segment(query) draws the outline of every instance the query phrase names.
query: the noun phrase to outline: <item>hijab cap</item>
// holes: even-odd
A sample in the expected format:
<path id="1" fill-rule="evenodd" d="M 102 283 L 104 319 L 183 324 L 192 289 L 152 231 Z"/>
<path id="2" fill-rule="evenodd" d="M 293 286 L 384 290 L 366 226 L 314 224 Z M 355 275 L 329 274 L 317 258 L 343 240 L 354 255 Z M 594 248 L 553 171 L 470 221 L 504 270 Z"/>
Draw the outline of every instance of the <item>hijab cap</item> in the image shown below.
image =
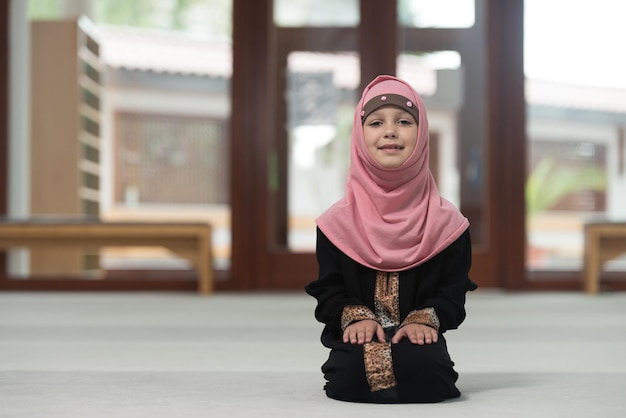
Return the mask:
<path id="1" fill-rule="evenodd" d="M 429 148 L 428 124 L 425 107 L 419 95 L 407 82 L 391 76 L 381 75 L 376 78 L 365 88 L 355 111 L 351 141 L 350 165 L 344 198 L 334 204 L 316 220 L 318 226 L 331 242 L 350 258 L 363 265 L 379 271 L 402 271 L 420 265 L 442 251 L 457 239 L 469 226 L 468 220 L 448 201 L 441 197 L 428 166 Z M 390 104 L 398 106 L 412 114 L 418 123 L 417 143 L 414 151 L 403 164 L 395 168 L 385 168 L 376 161 L 365 145 L 362 122 L 366 116 L 377 108 Z M 385 101 L 380 100 L 382 96 L 388 97 Z"/>
<path id="2" fill-rule="evenodd" d="M 371 99 L 366 103 L 361 112 L 361 120 L 363 123 L 369 115 L 378 109 L 384 106 L 393 105 L 407 112 L 412 115 L 417 124 L 419 118 L 417 106 L 408 98 L 400 95 L 392 94 L 382 94 Z"/>

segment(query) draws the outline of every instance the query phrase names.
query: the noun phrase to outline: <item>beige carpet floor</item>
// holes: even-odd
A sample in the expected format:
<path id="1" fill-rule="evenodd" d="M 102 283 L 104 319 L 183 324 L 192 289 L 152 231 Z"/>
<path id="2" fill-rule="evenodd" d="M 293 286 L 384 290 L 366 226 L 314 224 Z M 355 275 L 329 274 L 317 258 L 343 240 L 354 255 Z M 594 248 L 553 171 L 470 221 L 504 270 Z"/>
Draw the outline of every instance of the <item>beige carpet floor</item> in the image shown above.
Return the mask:
<path id="1" fill-rule="evenodd" d="M 0 418 L 196 417 L 370 417 L 393 416 L 454 417 L 626 417 L 626 293 L 608 293 L 593 297 L 578 293 L 507 293 L 479 290 L 468 297 L 468 318 L 459 330 L 447 332 L 448 345 L 460 377 L 458 385 L 464 396 L 457 400 L 431 405 L 369 405 L 345 403 L 327 399 L 322 391 L 323 379 L 319 369 L 327 354 L 319 342 L 321 326 L 313 320 L 314 301 L 302 293 L 221 294 L 203 297 L 194 294 L 130 293 L 0 293 Z"/>

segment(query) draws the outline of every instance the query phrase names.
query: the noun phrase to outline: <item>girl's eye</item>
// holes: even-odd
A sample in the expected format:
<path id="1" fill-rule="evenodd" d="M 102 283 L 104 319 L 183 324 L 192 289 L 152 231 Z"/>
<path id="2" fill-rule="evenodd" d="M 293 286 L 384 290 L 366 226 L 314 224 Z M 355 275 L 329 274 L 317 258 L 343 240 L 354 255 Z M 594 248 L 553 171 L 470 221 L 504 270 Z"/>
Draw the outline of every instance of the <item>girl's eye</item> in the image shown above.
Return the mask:
<path id="1" fill-rule="evenodd" d="M 379 126 L 383 123 L 380 121 L 375 121 L 377 120 L 370 122 L 369 125 L 375 127 Z"/>
<path id="2" fill-rule="evenodd" d="M 409 120 L 405 119 L 401 120 L 398 122 L 402 125 L 410 125 L 413 123 Z"/>

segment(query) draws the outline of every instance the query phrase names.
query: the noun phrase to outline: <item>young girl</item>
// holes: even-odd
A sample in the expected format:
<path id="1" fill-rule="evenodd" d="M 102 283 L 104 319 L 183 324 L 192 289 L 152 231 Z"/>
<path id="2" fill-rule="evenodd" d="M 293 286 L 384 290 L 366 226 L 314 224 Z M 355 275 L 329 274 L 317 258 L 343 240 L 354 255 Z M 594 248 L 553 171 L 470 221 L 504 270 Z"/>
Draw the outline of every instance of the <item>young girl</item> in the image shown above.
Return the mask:
<path id="1" fill-rule="evenodd" d="M 319 277 L 305 287 L 307 293 L 317 299 L 315 318 L 325 325 L 321 339 L 324 346 L 330 348 L 330 356 L 321 369 L 327 382 L 324 388 L 328 397 L 346 401 L 386 403 L 436 402 L 461 396 L 455 385 L 457 377 L 442 334 L 447 330 L 457 328 L 465 318 L 465 293 L 477 287 L 468 277 L 471 260 L 471 246 L 467 219 L 449 202 L 441 197 L 428 166 L 428 124 L 424 105 L 420 97 L 408 83 L 391 76 L 379 76 L 366 87 L 356 108 L 351 141 L 351 160 L 345 198 L 336 203 L 317 219 L 317 253 Z"/>

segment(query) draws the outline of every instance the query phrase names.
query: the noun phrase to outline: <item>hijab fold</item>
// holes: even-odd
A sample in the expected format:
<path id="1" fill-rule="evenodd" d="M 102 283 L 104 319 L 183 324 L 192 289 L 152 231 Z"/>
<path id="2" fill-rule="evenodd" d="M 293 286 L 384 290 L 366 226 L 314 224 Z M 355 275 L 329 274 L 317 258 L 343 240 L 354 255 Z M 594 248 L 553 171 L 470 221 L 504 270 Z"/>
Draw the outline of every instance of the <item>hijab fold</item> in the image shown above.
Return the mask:
<path id="1" fill-rule="evenodd" d="M 355 111 L 351 141 L 351 159 L 345 197 L 333 205 L 316 220 L 318 226 L 333 244 L 355 261 L 370 268 L 382 271 L 402 271 L 418 266 L 442 251 L 459 237 L 469 226 L 468 220 L 448 201 L 441 197 L 428 166 L 429 146 L 428 124 L 425 106 L 416 91 L 406 82 L 391 76 L 380 75 L 365 88 Z M 418 109 L 418 135 L 416 147 L 412 154 L 399 168 L 384 168 L 371 155 L 365 144 L 361 117 L 366 104 L 373 98 L 385 94 L 401 95 L 416 104 Z"/>

